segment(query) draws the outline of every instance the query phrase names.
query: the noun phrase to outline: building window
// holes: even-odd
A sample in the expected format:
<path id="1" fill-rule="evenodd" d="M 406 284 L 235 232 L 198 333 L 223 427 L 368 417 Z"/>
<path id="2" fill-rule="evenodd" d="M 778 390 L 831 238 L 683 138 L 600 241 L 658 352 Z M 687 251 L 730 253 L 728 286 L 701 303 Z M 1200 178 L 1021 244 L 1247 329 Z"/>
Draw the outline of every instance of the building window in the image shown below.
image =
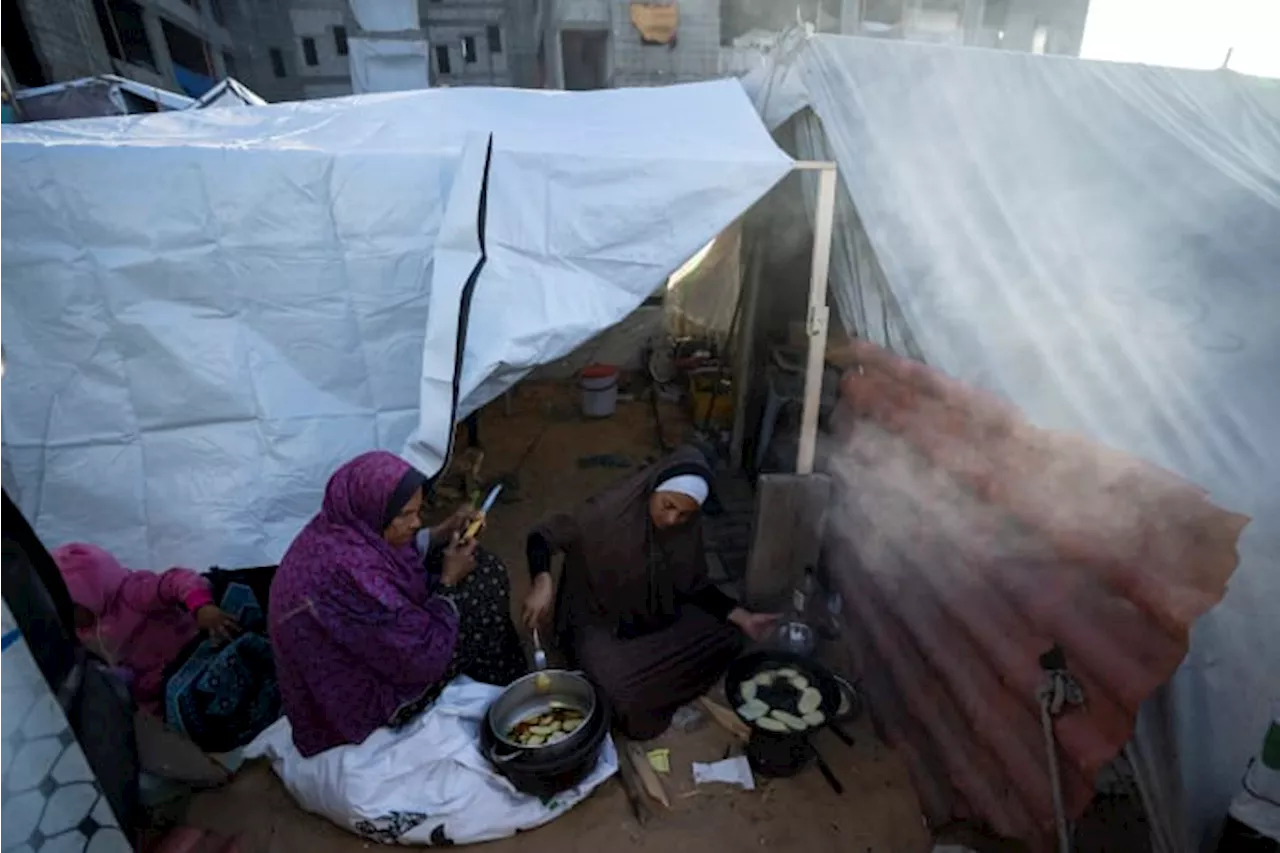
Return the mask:
<path id="1" fill-rule="evenodd" d="M 501 54 L 503 48 L 502 43 L 501 30 L 499 26 L 495 25 L 488 25 L 486 28 L 487 48 L 491 54 Z"/>
<path id="2" fill-rule="evenodd" d="M 110 56 L 134 64 L 156 69 L 156 64 L 143 19 L 141 7 L 132 0 L 94 0 L 94 10 Z"/>
<path id="3" fill-rule="evenodd" d="M 234 57 L 229 51 L 223 51 L 222 54 L 224 69 L 226 76 L 231 77 L 236 76 L 236 65 Z"/>
<path id="4" fill-rule="evenodd" d="M 277 48 L 272 48 L 269 50 L 270 60 L 275 78 L 285 78 L 287 74 L 283 54 L 281 50 Z"/>
<path id="5" fill-rule="evenodd" d="M 347 32 L 344 26 L 335 26 L 333 30 L 336 53 L 340 56 L 347 56 L 349 51 L 347 36 Z"/>
<path id="6" fill-rule="evenodd" d="M 439 45 L 435 49 L 436 62 L 438 74 L 451 74 L 451 69 L 450 58 L 447 46 Z"/>
<path id="7" fill-rule="evenodd" d="M 310 37 L 303 37 L 301 41 L 305 64 L 310 67 L 314 67 L 318 65 L 318 59 L 316 43 L 314 38 Z"/>
<path id="8" fill-rule="evenodd" d="M 208 77 L 213 77 L 212 58 L 209 45 L 197 35 L 167 20 L 161 20 L 162 30 L 173 63 L 194 73 Z"/>
<path id="9" fill-rule="evenodd" d="M 1037 24 L 1033 32 L 1031 48 L 1031 52 L 1035 54 L 1043 54 L 1047 53 L 1049 45 L 1049 31 L 1048 27 L 1042 24 Z"/>
<path id="10" fill-rule="evenodd" d="M 896 27 L 902 24 L 904 16 L 903 0 L 867 0 L 863 8 L 862 21 L 877 27 Z"/>
<path id="11" fill-rule="evenodd" d="M 471 64 L 477 61 L 476 41 L 474 36 L 468 35 L 462 37 L 462 53 L 464 63 Z"/>
<path id="12" fill-rule="evenodd" d="M 1010 0 L 987 0 L 982 9 L 983 15 L 983 28 L 998 30 L 1004 30 L 1009 14 Z"/>

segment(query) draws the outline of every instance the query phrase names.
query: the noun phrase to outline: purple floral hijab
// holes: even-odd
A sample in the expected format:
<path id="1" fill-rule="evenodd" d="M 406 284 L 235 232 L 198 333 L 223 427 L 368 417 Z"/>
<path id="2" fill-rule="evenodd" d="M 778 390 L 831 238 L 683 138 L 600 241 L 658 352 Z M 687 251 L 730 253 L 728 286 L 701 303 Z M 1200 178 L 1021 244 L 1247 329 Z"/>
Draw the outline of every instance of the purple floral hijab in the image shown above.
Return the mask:
<path id="1" fill-rule="evenodd" d="M 342 466 L 329 480 L 320 512 L 304 528 L 287 551 L 272 583 L 269 622 L 285 713 L 292 726 L 295 745 L 307 757 L 339 745 L 362 742 L 373 730 L 386 724 L 399 707 L 420 697 L 442 678 L 452 658 L 458 630 L 456 613 L 447 601 L 431 594 L 421 556 L 412 546 L 392 547 L 381 534 L 391 499 L 412 467 L 392 454 L 380 451 L 363 454 Z"/>

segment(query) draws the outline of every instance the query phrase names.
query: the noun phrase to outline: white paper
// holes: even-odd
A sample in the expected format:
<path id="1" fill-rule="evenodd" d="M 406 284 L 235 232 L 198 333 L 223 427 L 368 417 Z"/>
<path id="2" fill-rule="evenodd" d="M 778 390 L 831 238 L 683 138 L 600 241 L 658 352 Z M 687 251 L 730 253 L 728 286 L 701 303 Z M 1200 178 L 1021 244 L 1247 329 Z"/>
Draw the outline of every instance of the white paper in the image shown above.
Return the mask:
<path id="1" fill-rule="evenodd" d="M 747 758 L 742 755 L 709 764 L 695 762 L 691 765 L 695 784 L 714 783 L 722 783 L 739 786 L 748 791 L 755 790 L 754 777 Z"/>

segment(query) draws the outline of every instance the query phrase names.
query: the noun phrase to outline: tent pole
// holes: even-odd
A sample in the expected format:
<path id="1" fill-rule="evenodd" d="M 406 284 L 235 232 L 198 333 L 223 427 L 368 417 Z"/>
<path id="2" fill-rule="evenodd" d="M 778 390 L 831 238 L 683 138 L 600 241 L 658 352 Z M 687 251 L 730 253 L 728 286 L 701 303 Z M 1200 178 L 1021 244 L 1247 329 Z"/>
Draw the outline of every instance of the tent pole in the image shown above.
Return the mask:
<path id="1" fill-rule="evenodd" d="M 834 163 L 826 162 L 818 167 L 819 182 L 816 206 L 810 288 L 806 324 L 808 343 L 802 414 L 796 470 L 799 475 L 811 474 L 814 470 L 820 398 L 828 327 L 829 311 L 826 301 L 836 194 L 837 171 Z M 803 168 L 811 169 L 818 164 L 805 163 Z"/>
<path id="2" fill-rule="evenodd" d="M 751 234 L 751 242 L 745 275 L 741 276 L 741 286 L 744 291 L 739 298 L 745 300 L 739 319 L 739 327 L 734 334 L 733 367 L 733 386 L 735 390 L 734 418 L 730 446 L 730 464 L 735 471 L 741 469 L 743 464 L 743 450 L 746 426 L 746 406 L 751 387 L 751 372 L 755 362 L 755 339 L 762 270 L 765 254 L 759 228 L 749 224 L 744 216 L 741 233 L 744 237 Z"/>

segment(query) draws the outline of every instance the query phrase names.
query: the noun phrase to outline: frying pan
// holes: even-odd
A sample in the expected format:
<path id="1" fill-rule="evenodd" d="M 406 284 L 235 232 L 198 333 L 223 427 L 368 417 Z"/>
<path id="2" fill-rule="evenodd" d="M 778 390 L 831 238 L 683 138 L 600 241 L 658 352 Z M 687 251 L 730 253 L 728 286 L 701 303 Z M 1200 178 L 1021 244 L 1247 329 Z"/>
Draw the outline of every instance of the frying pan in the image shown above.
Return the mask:
<path id="1" fill-rule="evenodd" d="M 798 655 L 778 650 L 761 650 L 749 653 L 739 658 L 728 668 L 725 678 L 726 698 L 735 710 L 742 705 L 741 685 L 762 671 L 786 668 L 794 669 L 808 680 L 809 684 L 822 694 L 822 704 L 818 707 L 827 720 L 822 726 L 813 727 L 813 731 L 855 716 L 861 704 L 856 693 L 848 682 L 836 676 L 824 667 Z M 753 723 L 743 720 L 754 728 L 764 730 Z M 847 708 L 841 715 L 842 705 Z"/>

